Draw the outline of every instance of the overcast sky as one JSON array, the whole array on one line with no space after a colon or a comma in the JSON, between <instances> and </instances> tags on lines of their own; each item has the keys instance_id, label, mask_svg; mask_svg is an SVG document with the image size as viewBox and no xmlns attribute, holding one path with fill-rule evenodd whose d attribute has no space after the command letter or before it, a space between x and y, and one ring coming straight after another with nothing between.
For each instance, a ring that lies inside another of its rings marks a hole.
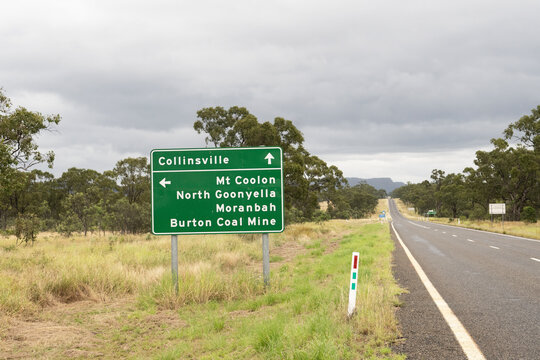
<instances>
[{"instance_id":1,"label":"overcast sky","mask_svg":"<svg viewBox=\"0 0 540 360\"><path fill-rule=\"evenodd\" d=\"M197 110L209 106L246 106L262 123L278 116L291 120L304 134L308 151L341 168L347 177L391 177L397 181L419 181L428 178L433 167L456 173L471 165L477 149L489 149L491 137L499 137L506 126L540 104L540 0L367 1L271 1L202 0L194 1L36 1L17 0L2 3L0 26L0 85L15 104L47 114L59 114L63 117L57 132L39 137L40 149L56 151L55 174L59 175L69 167L90 168L101 171L113 168L117 161L128 156L148 156L151 149L169 147L205 147L204 138L193 130Z\"/></svg>"}]
</instances>

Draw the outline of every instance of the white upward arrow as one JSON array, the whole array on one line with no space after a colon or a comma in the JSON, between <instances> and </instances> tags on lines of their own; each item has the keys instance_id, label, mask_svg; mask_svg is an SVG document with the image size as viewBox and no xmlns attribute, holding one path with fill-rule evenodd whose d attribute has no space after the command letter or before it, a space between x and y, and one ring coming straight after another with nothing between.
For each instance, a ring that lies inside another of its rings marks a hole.
<instances>
[{"instance_id":1,"label":"white upward arrow","mask_svg":"<svg viewBox=\"0 0 540 360\"><path fill-rule=\"evenodd\" d=\"M166 178L164 178L158 183L161 185L165 188L167 187L165 186L171 184L171 181L166 181Z\"/></svg>"},{"instance_id":2,"label":"white upward arrow","mask_svg":"<svg viewBox=\"0 0 540 360\"><path fill-rule=\"evenodd\" d=\"M270 153L268 153L264 159L268 160L268 164L270 165L272 160L274 159L273 155Z\"/></svg>"}]
</instances>

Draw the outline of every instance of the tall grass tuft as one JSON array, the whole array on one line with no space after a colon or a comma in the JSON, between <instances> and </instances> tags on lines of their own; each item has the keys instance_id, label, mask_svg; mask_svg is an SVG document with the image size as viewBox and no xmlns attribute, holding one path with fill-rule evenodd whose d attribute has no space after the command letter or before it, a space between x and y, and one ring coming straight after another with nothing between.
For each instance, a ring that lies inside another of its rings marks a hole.
<instances>
[{"instance_id":1,"label":"tall grass tuft","mask_svg":"<svg viewBox=\"0 0 540 360\"><path fill-rule=\"evenodd\" d=\"M200 303L207 303L211 301L229 301L249 298L264 293L264 288L259 277L244 271L237 272L233 274L222 274L219 269L215 269L210 267L204 268L199 267L196 271L184 272L180 272L179 277L179 290L177 295L175 291L172 280L172 275L168 274L162 277L161 281L148 289L141 295L143 298L149 296L159 308L166 309L177 309L182 306L189 304Z\"/></svg>"},{"instance_id":2,"label":"tall grass tuft","mask_svg":"<svg viewBox=\"0 0 540 360\"><path fill-rule=\"evenodd\" d=\"M0 238L0 311L7 313L35 312L40 308L58 303L67 303L83 300L101 301L120 296L133 295L146 296L154 293L154 303L161 308L173 308L192 303L205 303L212 300L224 301L253 296L263 293L259 271L253 271L252 263L261 257L258 242L246 242L243 238L233 235L211 236L181 236L179 249L179 295L175 294L171 283L170 266L170 238L144 235L77 236L66 238L56 234L47 233L40 236L33 247L14 246L9 238Z\"/></svg>"}]
</instances>

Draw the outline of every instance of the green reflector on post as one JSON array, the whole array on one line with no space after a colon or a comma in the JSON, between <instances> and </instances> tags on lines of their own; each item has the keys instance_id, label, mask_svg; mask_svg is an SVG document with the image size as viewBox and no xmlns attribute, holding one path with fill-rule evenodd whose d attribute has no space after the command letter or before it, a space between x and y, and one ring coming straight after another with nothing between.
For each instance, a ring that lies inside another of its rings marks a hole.
<instances>
[{"instance_id":1,"label":"green reflector on post","mask_svg":"<svg viewBox=\"0 0 540 360\"><path fill-rule=\"evenodd\" d=\"M357 273L353 273L353 275L352 279L355 280L357 277Z\"/></svg>"},{"instance_id":2,"label":"green reflector on post","mask_svg":"<svg viewBox=\"0 0 540 360\"><path fill-rule=\"evenodd\" d=\"M352 290L355 290L356 284L354 283L352 283Z\"/></svg>"}]
</instances>

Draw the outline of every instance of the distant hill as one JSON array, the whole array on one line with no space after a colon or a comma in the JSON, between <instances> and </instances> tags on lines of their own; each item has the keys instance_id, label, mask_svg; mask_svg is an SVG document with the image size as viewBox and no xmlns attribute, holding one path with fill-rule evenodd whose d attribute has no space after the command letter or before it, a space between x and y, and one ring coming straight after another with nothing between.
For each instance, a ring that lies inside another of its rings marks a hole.
<instances>
[{"instance_id":1,"label":"distant hill","mask_svg":"<svg viewBox=\"0 0 540 360\"><path fill-rule=\"evenodd\" d=\"M400 187L406 185L405 183L401 182L395 182L390 178L378 178L364 179L353 177L346 178L347 179L351 187L360 183L366 183L372 186L376 189L383 189L389 194L395 189Z\"/></svg>"}]
</instances>

